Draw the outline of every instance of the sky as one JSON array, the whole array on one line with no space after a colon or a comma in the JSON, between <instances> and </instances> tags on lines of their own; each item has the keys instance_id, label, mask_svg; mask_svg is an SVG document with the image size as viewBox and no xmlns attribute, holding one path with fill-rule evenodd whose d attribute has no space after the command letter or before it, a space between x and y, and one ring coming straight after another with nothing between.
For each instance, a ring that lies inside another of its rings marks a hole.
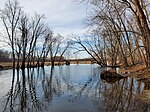
<instances>
[{"instance_id":1,"label":"sky","mask_svg":"<svg viewBox=\"0 0 150 112\"><path fill-rule=\"evenodd\" d=\"M87 5L83 3L80 3L79 0L18 0L18 1L23 8L23 11L29 15L32 16L36 13L42 15L44 14L46 18L45 21L47 25L51 27L54 32L54 34L56 34L58 33L65 37L68 37L68 35L76 34L77 35L82 36L87 33L86 32L87 30L84 24L84 20L86 19L87 15ZM0 7L3 7L7 0L0 0ZM84 55L85 57L85 53L80 53L82 57Z\"/></svg>"},{"instance_id":2,"label":"sky","mask_svg":"<svg viewBox=\"0 0 150 112\"><path fill-rule=\"evenodd\" d=\"M41 14L41 15L44 14L46 18L46 20L45 20L48 25L48 26L52 27L53 30L56 35L58 33L64 36L66 36L70 34L74 34L81 35L85 33L86 31L85 27L83 23L83 22L87 15L86 14L86 9L87 9L86 5L79 2L79 0L18 0L21 6L23 6L23 10L28 14L32 16L33 15L36 13ZM3 6L4 4L7 0L0 0L0 6Z\"/></svg>"}]
</instances>

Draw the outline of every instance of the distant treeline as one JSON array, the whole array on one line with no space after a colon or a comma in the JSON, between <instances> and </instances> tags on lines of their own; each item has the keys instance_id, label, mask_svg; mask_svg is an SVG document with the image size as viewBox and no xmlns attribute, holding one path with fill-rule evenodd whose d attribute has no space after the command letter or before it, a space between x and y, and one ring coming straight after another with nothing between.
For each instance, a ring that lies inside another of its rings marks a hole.
<instances>
[{"instance_id":1,"label":"distant treeline","mask_svg":"<svg viewBox=\"0 0 150 112\"><path fill-rule=\"evenodd\" d=\"M13 62L12 55L12 53L8 51L6 51L2 49L0 49L0 62ZM64 57L56 56L55 57L55 61L65 61L65 58ZM46 62L50 62L51 61L50 56L48 59L48 56L45 60ZM35 56L34 58L33 56L34 60L36 60L39 58ZM20 60L21 63L22 60L21 56L19 60ZM40 59L39 62L42 62L42 59ZM16 62L17 60L17 55L16 57ZM27 62L27 61L26 60L26 62Z\"/></svg>"},{"instance_id":2,"label":"distant treeline","mask_svg":"<svg viewBox=\"0 0 150 112\"><path fill-rule=\"evenodd\" d=\"M11 53L7 51L0 49L0 62L11 62L12 61L11 57Z\"/></svg>"}]
</instances>

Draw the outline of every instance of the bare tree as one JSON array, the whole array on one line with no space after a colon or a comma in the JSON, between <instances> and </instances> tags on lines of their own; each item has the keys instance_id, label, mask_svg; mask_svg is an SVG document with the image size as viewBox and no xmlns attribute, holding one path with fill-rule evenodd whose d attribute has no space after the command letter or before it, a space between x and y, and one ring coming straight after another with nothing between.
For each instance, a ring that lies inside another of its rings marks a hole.
<instances>
[{"instance_id":1,"label":"bare tree","mask_svg":"<svg viewBox=\"0 0 150 112\"><path fill-rule=\"evenodd\" d=\"M142 36L142 41L145 49L146 55L146 61L147 59L146 64L146 66L149 67L150 65L150 32L149 23L148 19L149 20L149 15L147 19L146 11L147 13L148 9L144 8L143 9L143 5L146 4L146 1L133 0L133 2L128 1L130 0L124 0L126 1L122 1L122 3L126 4L132 12L136 18L136 22L140 30L140 32ZM144 6L145 8L146 6L146 5Z\"/></svg>"},{"instance_id":2,"label":"bare tree","mask_svg":"<svg viewBox=\"0 0 150 112\"><path fill-rule=\"evenodd\" d=\"M15 0L16 1L12 1L8 0L5 5L5 6L0 12L1 12L0 17L5 28L8 39L8 44L11 46L13 59L13 66L15 69L15 48L14 43L15 45L15 41L17 30L17 26L22 12L18 2Z\"/></svg>"},{"instance_id":3,"label":"bare tree","mask_svg":"<svg viewBox=\"0 0 150 112\"><path fill-rule=\"evenodd\" d=\"M41 15L43 16L39 15L36 14L34 18L32 19L31 24L30 34L29 41L29 47L27 56L28 60L28 67L32 66L31 65L31 63L32 61L34 66L34 56L35 52L34 52L36 48L38 38L43 35L46 30L44 27L44 23L43 25L42 21L44 17L45 16Z\"/></svg>"},{"instance_id":4,"label":"bare tree","mask_svg":"<svg viewBox=\"0 0 150 112\"><path fill-rule=\"evenodd\" d=\"M23 70L26 66L26 62L27 62L27 66L30 67L33 65L34 67L34 63L36 55L35 55L37 43L38 42L38 38L41 38L39 37L44 36L44 31L45 33L46 29L43 23L42 22L43 16L38 15L36 14L31 20L29 17L28 18L26 14L22 14L22 16L20 18L18 28L18 32L19 30L16 41L15 46L15 51L18 57L18 63L17 65L19 69L20 65L19 67L20 64L19 64L21 61L21 67ZM33 64L31 63L32 61L33 63Z\"/></svg>"},{"instance_id":5,"label":"bare tree","mask_svg":"<svg viewBox=\"0 0 150 112\"><path fill-rule=\"evenodd\" d=\"M47 28L47 29L44 36L43 35L44 39L44 42L41 49L39 50L41 51L37 51L38 55L37 54L38 57L37 66L40 66L39 61L41 60L42 61L41 65L43 68L46 60L46 58L47 58L50 51L50 47L51 48L49 43L53 35L53 33L51 29Z\"/></svg>"},{"instance_id":6,"label":"bare tree","mask_svg":"<svg viewBox=\"0 0 150 112\"><path fill-rule=\"evenodd\" d=\"M98 64L101 66L106 66L107 64L103 57L104 53L102 49L103 49L103 47L99 45L97 45L97 41L100 41L98 40L94 41L90 40L85 39L87 40L80 40L82 39L78 36L74 36L73 38L75 39L71 40L75 43L79 44L81 47L82 48L75 48L77 51L76 52L86 51L96 62Z\"/></svg>"},{"instance_id":7,"label":"bare tree","mask_svg":"<svg viewBox=\"0 0 150 112\"><path fill-rule=\"evenodd\" d=\"M106 54L105 57L108 62L111 58L112 62L115 58L115 61L111 63L117 63L115 62L119 61L125 65L125 66L134 65L136 60L141 60L142 57L145 62L147 67L150 66L150 40L149 15L149 1L144 1L132 0L134 1L126 0L88 0L88 2L86 2L91 4L93 8L93 12L90 14L90 18L88 20L88 24L92 26L92 30L96 31L96 34L98 34L100 38L100 40L103 40L104 47L103 54ZM116 50L119 52L114 52L114 50ZM137 59L137 54L139 57L139 59ZM87 0L83 0L82 2L86 1ZM101 43L101 41L98 42ZM100 57L103 58L103 56Z\"/></svg>"},{"instance_id":8,"label":"bare tree","mask_svg":"<svg viewBox=\"0 0 150 112\"><path fill-rule=\"evenodd\" d=\"M63 45L60 49L60 55L59 63L57 64L61 65L62 64L60 62L63 61L65 60L62 60L64 55L67 51L67 49L68 51L70 47L71 49L71 45L73 45L72 41L68 39L67 39L63 41Z\"/></svg>"},{"instance_id":9,"label":"bare tree","mask_svg":"<svg viewBox=\"0 0 150 112\"><path fill-rule=\"evenodd\" d=\"M62 43L62 41L63 37L59 34L55 35L57 36L52 36L52 39L51 37L49 41L50 55L51 62L52 68L54 65L55 59L57 55L59 52L60 46Z\"/></svg>"}]
</instances>

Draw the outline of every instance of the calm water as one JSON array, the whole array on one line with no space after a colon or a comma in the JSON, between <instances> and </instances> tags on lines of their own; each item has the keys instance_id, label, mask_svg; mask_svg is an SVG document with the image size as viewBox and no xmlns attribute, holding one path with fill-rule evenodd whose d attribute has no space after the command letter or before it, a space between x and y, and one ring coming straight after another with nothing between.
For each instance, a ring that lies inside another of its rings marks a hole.
<instances>
[{"instance_id":1,"label":"calm water","mask_svg":"<svg viewBox=\"0 0 150 112\"><path fill-rule=\"evenodd\" d=\"M108 68L101 68L97 65L71 65L69 66L56 66L52 68L48 66L44 68L36 68L23 71L15 71L15 75L13 75L13 70L0 71L0 112L6 111L7 112L13 111L16 112L150 112L150 108L149 104L150 100L150 84L141 82L136 80L132 78L128 78L117 81L112 81L110 82L100 79L100 72Z\"/></svg>"}]
</instances>

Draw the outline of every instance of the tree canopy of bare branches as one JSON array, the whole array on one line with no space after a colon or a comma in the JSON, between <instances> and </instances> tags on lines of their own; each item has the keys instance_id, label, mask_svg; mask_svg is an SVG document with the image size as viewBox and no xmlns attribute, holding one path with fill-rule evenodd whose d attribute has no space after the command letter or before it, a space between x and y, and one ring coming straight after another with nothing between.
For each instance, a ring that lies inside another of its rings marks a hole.
<instances>
[{"instance_id":1,"label":"tree canopy of bare branches","mask_svg":"<svg viewBox=\"0 0 150 112\"><path fill-rule=\"evenodd\" d=\"M87 0L89 1L84 0L81 2L85 1L91 5L92 9L87 22L91 27L92 32L89 32L95 35L91 36L91 40L97 45L95 46L91 46L91 42L89 40L88 45L88 47L81 43L80 39L77 40L77 44L78 43L91 55L93 51L97 54L92 56L96 60L99 58L95 55L99 55L102 53L96 52L98 48L96 47L101 46L103 54L105 54L106 60L105 62L110 65L122 64L126 66L133 65L139 62L145 62L146 66L149 67L150 65L150 26L149 21L150 13L150 5L149 7L150 2L145 0L140 1L138 0L131 0L133 1L127 0ZM99 61L98 59L99 63L103 64L103 63L100 59ZM99 57L104 59L102 55Z\"/></svg>"}]
</instances>

